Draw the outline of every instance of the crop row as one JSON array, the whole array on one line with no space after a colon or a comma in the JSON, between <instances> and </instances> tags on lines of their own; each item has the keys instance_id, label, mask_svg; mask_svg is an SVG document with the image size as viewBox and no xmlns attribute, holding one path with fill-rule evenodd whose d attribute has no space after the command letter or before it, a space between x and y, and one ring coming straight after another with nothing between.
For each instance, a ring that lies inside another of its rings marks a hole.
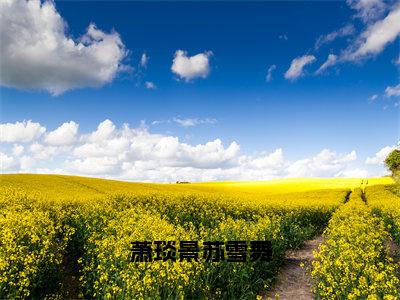
<instances>
[{"instance_id":1,"label":"crop row","mask_svg":"<svg viewBox=\"0 0 400 300\"><path fill-rule=\"evenodd\" d=\"M324 233L325 240L319 247L315 254L315 261L313 261L313 269L311 273L315 283L314 287L317 298L324 299L397 299L400 293L399 280L396 276L398 266L389 255L389 244L391 237L382 218L376 215L373 211L362 199L362 191L358 189L351 194L349 202L340 207L332 217L327 228Z\"/></svg>"},{"instance_id":2,"label":"crop row","mask_svg":"<svg viewBox=\"0 0 400 300\"><path fill-rule=\"evenodd\" d=\"M375 213L383 218L396 243L400 245L400 191L398 185L376 185L378 186L373 186L366 189L366 193L369 205L372 207Z\"/></svg>"}]
</instances>

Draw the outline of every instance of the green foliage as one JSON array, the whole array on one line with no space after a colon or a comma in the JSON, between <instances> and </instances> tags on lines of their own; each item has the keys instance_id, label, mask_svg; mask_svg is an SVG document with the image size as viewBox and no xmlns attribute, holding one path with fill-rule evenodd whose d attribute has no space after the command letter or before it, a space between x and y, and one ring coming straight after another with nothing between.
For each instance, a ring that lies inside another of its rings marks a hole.
<instances>
[{"instance_id":1,"label":"green foliage","mask_svg":"<svg viewBox=\"0 0 400 300\"><path fill-rule=\"evenodd\" d=\"M361 180L353 179L301 179L264 182L219 183L172 185L128 183L69 176L25 175L0 175L0 192L0 298L79 298L126 299L256 299L272 286L286 250L299 247L307 240L324 229L332 215L345 201L350 189ZM225 262L172 262L132 263L128 261L131 241L145 241L165 240L176 241L187 240L198 241L201 246L203 241L256 240L272 240L272 260L268 262L229 263ZM76 288L70 291L66 271L72 264L75 268ZM368 189L378 183L392 184L392 178L369 179ZM366 229L378 227L380 223L372 222L365 226L360 222ZM352 238L359 235L356 231Z\"/></svg>"},{"instance_id":2,"label":"green foliage","mask_svg":"<svg viewBox=\"0 0 400 300\"><path fill-rule=\"evenodd\" d=\"M398 174L400 171L400 150L395 149L386 157L385 162L385 163L387 167L392 173L394 175L398 175Z\"/></svg>"},{"instance_id":3,"label":"green foliage","mask_svg":"<svg viewBox=\"0 0 400 300\"><path fill-rule=\"evenodd\" d=\"M283 186L258 184L247 184L241 188L218 184L155 185L147 184L135 184L66 176L3 175L0 187L0 235L5 243L0 243L0 298L53 297L63 298L68 295L65 270L65 260L77 266L77 290L71 297L111 299L180 299L184 298L253 299L262 291L268 290L274 282L278 269L282 263L285 250L301 246L304 241L322 230L335 210L344 200L347 188L319 190L320 184L316 182L316 188L306 191L304 183L296 183ZM145 241L165 240L179 241L184 240L198 241L201 246L203 241L254 240L272 240L273 253L271 261L238 263L222 262L172 262L132 263L128 261L131 241ZM61 293L48 289L51 282Z\"/></svg>"}]
</instances>

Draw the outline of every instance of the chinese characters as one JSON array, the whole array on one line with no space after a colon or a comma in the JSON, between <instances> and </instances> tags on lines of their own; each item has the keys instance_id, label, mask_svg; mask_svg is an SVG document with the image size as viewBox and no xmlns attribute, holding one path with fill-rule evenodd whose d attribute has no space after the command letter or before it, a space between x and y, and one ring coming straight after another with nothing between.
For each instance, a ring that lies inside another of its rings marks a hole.
<instances>
[{"instance_id":1,"label":"chinese characters","mask_svg":"<svg viewBox=\"0 0 400 300\"><path fill-rule=\"evenodd\" d=\"M270 261L272 256L272 246L271 241L228 241L224 242L220 241L204 241L201 248L198 241L165 241L136 241L131 243L131 252L129 260L136 263L141 262L166 261L194 261L198 262L201 259L207 262L219 262L223 261L232 262L243 262Z\"/></svg>"}]
</instances>

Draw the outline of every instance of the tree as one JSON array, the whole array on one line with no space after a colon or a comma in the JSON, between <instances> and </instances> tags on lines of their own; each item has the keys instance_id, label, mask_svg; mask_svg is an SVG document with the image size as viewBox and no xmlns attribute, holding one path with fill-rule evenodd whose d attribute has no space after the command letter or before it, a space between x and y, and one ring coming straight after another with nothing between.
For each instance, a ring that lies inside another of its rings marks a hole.
<instances>
[{"instance_id":1,"label":"tree","mask_svg":"<svg viewBox=\"0 0 400 300\"><path fill-rule=\"evenodd\" d=\"M400 173L400 150L395 149L386 157L385 162L386 165L389 170L391 171L394 176Z\"/></svg>"}]
</instances>

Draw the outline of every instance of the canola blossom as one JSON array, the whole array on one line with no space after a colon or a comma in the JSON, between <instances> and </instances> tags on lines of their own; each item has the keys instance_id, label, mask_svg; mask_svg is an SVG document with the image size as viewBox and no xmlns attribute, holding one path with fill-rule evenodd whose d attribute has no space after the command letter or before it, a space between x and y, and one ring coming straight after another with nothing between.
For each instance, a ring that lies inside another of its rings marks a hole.
<instances>
[{"instance_id":1,"label":"canola blossom","mask_svg":"<svg viewBox=\"0 0 400 300\"><path fill-rule=\"evenodd\" d=\"M319 299L398 299L400 294L399 285L400 281L396 275L399 271L399 267L390 256L388 244L392 239L382 218L373 213L373 210L366 202L370 194L365 192L365 185L360 189L356 189L350 196L348 202L340 207L334 214L330 220L328 226L324 232L325 240L314 254L316 260L312 262L313 268L311 274L315 280L314 290ZM393 199L393 201L400 201L399 199ZM382 202L387 201L382 198Z\"/></svg>"},{"instance_id":2,"label":"canola blossom","mask_svg":"<svg viewBox=\"0 0 400 300\"><path fill-rule=\"evenodd\" d=\"M300 248L304 241L325 230L325 240L316 256L313 273L316 295L323 299L373 297L379 298L399 295L396 268L388 255L385 243L390 240L390 232L396 240L398 232L399 216L391 206L398 197L390 188L394 186L390 178L369 179L368 188L363 187L364 194L371 198L371 206L361 201L360 179L293 179L262 182L246 182L162 184L132 183L72 176L20 174L22 175L0 175L0 298L65 298L69 297L109 299L237 299L254 299L262 297L274 284L286 250ZM150 263L132 263L129 259L131 242L144 240L197 241L268 240L272 242L272 260L240 263L197 261L154 261ZM394 198L390 201L382 200L386 193ZM73 286L68 282L75 277Z\"/></svg>"},{"instance_id":3,"label":"canola blossom","mask_svg":"<svg viewBox=\"0 0 400 300\"><path fill-rule=\"evenodd\" d=\"M368 187L366 190L369 205L373 208L374 212L383 218L389 229L392 234L393 238L397 244L400 244L400 190L399 186L395 185L379 185Z\"/></svg>"}]
</instances>

